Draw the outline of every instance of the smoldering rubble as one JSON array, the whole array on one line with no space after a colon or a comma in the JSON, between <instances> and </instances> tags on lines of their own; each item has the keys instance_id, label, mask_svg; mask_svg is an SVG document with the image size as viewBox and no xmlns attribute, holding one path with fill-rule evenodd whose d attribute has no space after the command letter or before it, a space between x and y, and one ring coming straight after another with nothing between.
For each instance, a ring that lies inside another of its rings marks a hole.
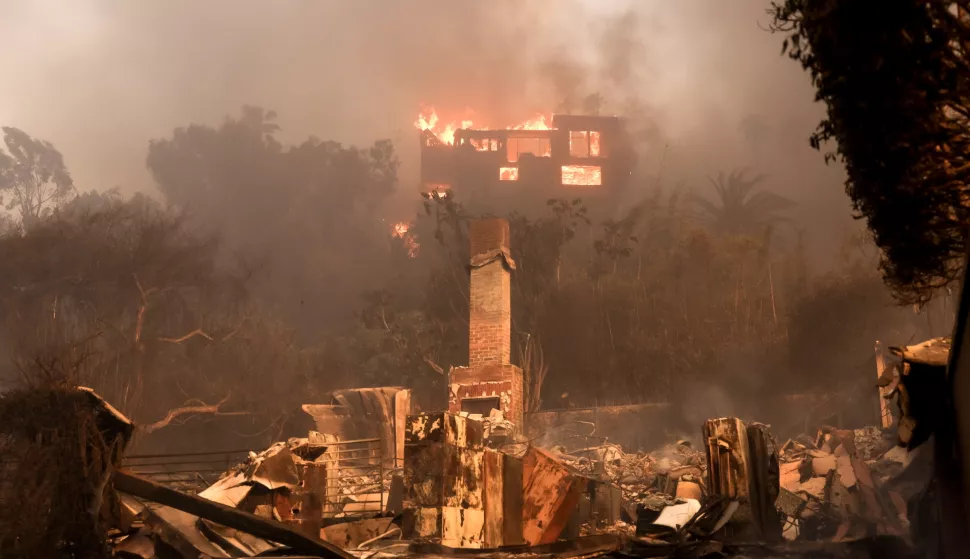
<instances>
[{"instance_id":1,"label":"smoldering rubble","mask_svg":"<svg viewBox=\"0 0 970 559\"><path fill-rule=\"evenodd\" d=\"M494 219L471 222L470 366L449 371L447 410L418 410L407 387L383 387L340 390L327 401L307 403L302 409L315 423L305 437L289 439L250 453L216 477L166 477L164 469L151 472L123 453L133 428L129 421L88 389L100 435L114 442L111 458L78 474L94 489L79 511L114 556L130 558L265 557L379 558L403 556L659 557L907 557L921 543L927 519L919 514L926 497L930 455L921 433L932 430L933 379L949 348L943 341L893 350L900 360L871 383L885 401L898 403L887 422L854 430L828 424L779 442L769 425L734 417L715 417L696 426L697 441L671 440L649 451L625 447L599 434L597 421L554 422L524 414L523 372L509 361L510 303L506 286L515 267L508 241L508 222ZM8 508L24 495L1 485L0 501ZM635 408L603 411L604 416L643 413ZM26 443L7 436L2 443L11 449Z\"/></svg>"}]
</instances>

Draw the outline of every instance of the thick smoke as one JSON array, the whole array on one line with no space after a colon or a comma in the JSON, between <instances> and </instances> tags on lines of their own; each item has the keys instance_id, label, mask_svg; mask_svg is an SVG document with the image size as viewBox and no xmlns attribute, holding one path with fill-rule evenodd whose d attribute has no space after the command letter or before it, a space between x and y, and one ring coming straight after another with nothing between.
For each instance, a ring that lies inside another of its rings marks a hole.
<instances>
[{"instance_id":1,"label":"thick smoke","mask_svg":"<svg viewBox=\"0 0 970 559\"><path fill-rule=\"evenodd\" d=\"M807 146L807 138L822 111L813 104L810 82L797 66L779 55L781 38L765 31L767 1L721 3L548 0L473 2L426 0L403 2L240 2L236 1L139 3L104 1L77 3L3 1L0 29L7 44L0 57L9 78L0 94L0 121L54 142L64 153L82 190L120 187L125 192L154 190L143 163L148 140L168 134L176 126L194 122L214 124L246 103L278 111L285 139L294 140L313 135L361 145L383 137L394 138L403 156L404 189L410 193L416 173L413 119L422 102L454 116L472 110L486 122L511 123L549 110L595 108L632 117L644 139L642 172L670 186L705 189L708 174L748 165L769 175L771 188L801 202L801 224L819 230L817 256L833 246L851 225L839 167L828 167Z\"/></svg>"},{"instance_id":2,"label":"thick smoke","mask_svg":"<svg viewBox=\"0 0 970 559\"><path fill-rule=\"evenodd\" d=\"M766 31L768 0L707 1L703 0L518 0L456 1L452 0L275 2L229 0L142 2L99 0L84 2L0 0L0 36L5 37L0 59L7 79L0 91L0 122L54 143L64 155L80 191L118 187L122 192L160 195L144 166L149 140L170 137L174 128L194 123L215 126L247 104L277 112L281 143L295 144L310 136L363 146L381 138L392 138L402 163L395 211L402 218L411 217L417 197L418 143L413 123L422 105L434 106L445 119L468 117L490 126L502 126L553 111L597 112L628 117L640 154L640 166L629 201L635 203L654 187L711 195L708 177L742 168L767 175L764 187L799 203L778 238L792 245L802 229L814 272L830 269L844 240L859 228L842 188L843 170L809 148L807 139L822 115L807 74L781 54L781 38ZM319 284L290 286L286 291L306 316L349 315L359 302L355 294L324 294ZM724 414L748 404L709 386L697 396ZM777 366L773 363L724 365L737 378ZM279 255L308 267L310 259L295 241L296 254ZM859 320L863 346L885 332L865 330ZM369 261L354 263L361 278L378 265ZM223 205L227 216L248 202L248 197ZM859 299L836 283L829 291L854 301ZM343 266L326 272L353 284ZM248 207L248 214L273 219L262 207ZM265 228L246 221L247 231L261 234ZM324 268L344 256L323 255ZM335 242L334 255L354 251ZM846 360L856 362L855 348L845 350ZM884 295L876 281L871 291Z\"/></svg>"}]
</instances>

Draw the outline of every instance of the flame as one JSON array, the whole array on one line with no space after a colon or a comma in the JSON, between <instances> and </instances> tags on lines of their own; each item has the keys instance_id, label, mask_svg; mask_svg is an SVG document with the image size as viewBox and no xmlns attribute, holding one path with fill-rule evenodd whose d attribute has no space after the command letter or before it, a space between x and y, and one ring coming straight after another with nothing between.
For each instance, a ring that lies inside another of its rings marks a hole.
<instances>
[{"instance_id":1,"label":"flame","mask_svg":"<svg viewBox=\"0 0 970 559\"><path fill-rule=\"evenodd\" d=\"M439 128L439 118L434 107L423 108L413 125L418 129L431 131L438 139L447 144L454 144L454 133L459 129L470 128L475 124L470 120L464 120L448 123L443 125Z\"/></svg>"},{"instance_id":2,"label":"flame","mask_svg":"<svg viewBox=\"0 0 970 559\"><path fill-rule=\"evenodd\" d=\"M414 237L413 235L409 234L410 227L410 223L404 222L397 222L392 227L392 237L401 239L407 249L409 258L415 258L417 257L420 245Z\"/></svg>"},{"instance_id":3,"label":"flame","mask_svg":"<svg viewBox=\"0 0 970 559\"><path fill-rule=\"evenodd\" d=\"M588 186L600 186L602 183L602 174L601 167L597 166L571 165L561 167L563 185Z\"/></svg>"},{"instance_id":4,"label":"flame","mask_svg":"<svg viewBox=\"0 0 970 559\"><path fill-rule=\"evenodd\" d=\"M538 114L535 118L513 126L508 127L508 129L519 130L552 130L553 128L548 124L546 115ZM549 122L551 122L551 117L548 118Z\"/></svg>"},{"instance_id":5,"label":"flame","mask_svg":"<svg viewBox=\"0 0 970 559\"><path fill-rule=\"evenodd\" d=\"M422 194L429 199L442 199L446 198L450 195L451 185L444 183L426 183L425 185L426 191Z\"/></svg>"},{"instance_id":6,"label":"flame","mask_svg":"<svg viewBox=\"0 0 970 559\"><path fill-rule=\"evenodd\" d=\"M413 125L420 130L434 130L437 125L438 117L434 109L432 107L429 112L423 111L419 114L417 119Z\"/></svg>"},{"instance_id":7,"label":"flame","mask_svg":"<svg viewBox=\"0 0 970 559\"><path fill-rule=\"evenodd\" d=\"M469 129L474 127L479 130L488 130L488 126L476 125L471 119L456 120L445 123L441 119L433 107L422 107L414 124L415 128L432 132L441 142L450 145L454 144L454 136L457 131L463 129ZM533 118L504 128L510 130L552 130L551 121L551 115L538 114Z\"/></svg>"},{"instance_id":8,"label":"flame","mask_svg":"<svg viewBox=\"0 0 970 559\"><path fill-rule=\"evenodd\" d=\"M500 167L500 180L505 181L514 181L518 180L518 167Z\"/></svg>"}]
</instances>

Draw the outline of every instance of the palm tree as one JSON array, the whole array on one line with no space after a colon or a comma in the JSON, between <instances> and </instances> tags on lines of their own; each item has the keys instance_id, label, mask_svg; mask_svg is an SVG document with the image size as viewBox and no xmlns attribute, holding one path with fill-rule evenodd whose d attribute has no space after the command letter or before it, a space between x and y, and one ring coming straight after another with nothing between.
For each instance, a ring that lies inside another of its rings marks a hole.
<instances>
[{"instance_id":1,"label":"palm tree","mask_svg":"<svg viewBox=\"0 0 970 559\"><path fill-rule=\"evenodd\" d=\"M774 224L788 219L782 214L796 204L791 200L769 191L755 191L755 187L767 178L762 173L750 178L746 169L732 171L727 177L722 171L716 178L709 178L717 194L717 204L695 194L692 199L703 211L715 230L729 234L752 234L757 233Z\"/></svg>"}]
</instances>

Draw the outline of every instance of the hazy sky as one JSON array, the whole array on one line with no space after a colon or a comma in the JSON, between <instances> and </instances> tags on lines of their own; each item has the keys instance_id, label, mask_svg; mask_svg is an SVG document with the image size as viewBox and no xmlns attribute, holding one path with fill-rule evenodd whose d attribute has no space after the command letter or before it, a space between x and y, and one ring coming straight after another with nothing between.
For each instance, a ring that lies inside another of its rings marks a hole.
<instances>
[{"instance_id":1,"label":"hazy sky","mask_svg":"<svg viewBox=\"0 0 970 559\"><path fill-rule=\"evenodd\" d=\"M80 189L120 187L124 192L153 190L144 163L148 141L194 121L215 124L247 103L277 110L286 140L296 141L310 134L356 144L388 136L398 141L409 174L417 144L411 125L422 102L456 113L469 109L498 124L554 109L568 91L599 92L619 105L633 103L656 129L655 142L645 160L646 169L671 186L704 188L709 174L746 165L771 176L766 185L801 202L800 221L818 232L819 246L834 246L851 222L839 166L825 167L821 155L809 149L807 139L821 115L807 76L797 64L780 55L781 37L767 33L767 0L659 0L467 0L139 0L0 0L0 63L6 76L0 89L0 121L52 142L62 151Z\"/></svg>"}]
</instances>

